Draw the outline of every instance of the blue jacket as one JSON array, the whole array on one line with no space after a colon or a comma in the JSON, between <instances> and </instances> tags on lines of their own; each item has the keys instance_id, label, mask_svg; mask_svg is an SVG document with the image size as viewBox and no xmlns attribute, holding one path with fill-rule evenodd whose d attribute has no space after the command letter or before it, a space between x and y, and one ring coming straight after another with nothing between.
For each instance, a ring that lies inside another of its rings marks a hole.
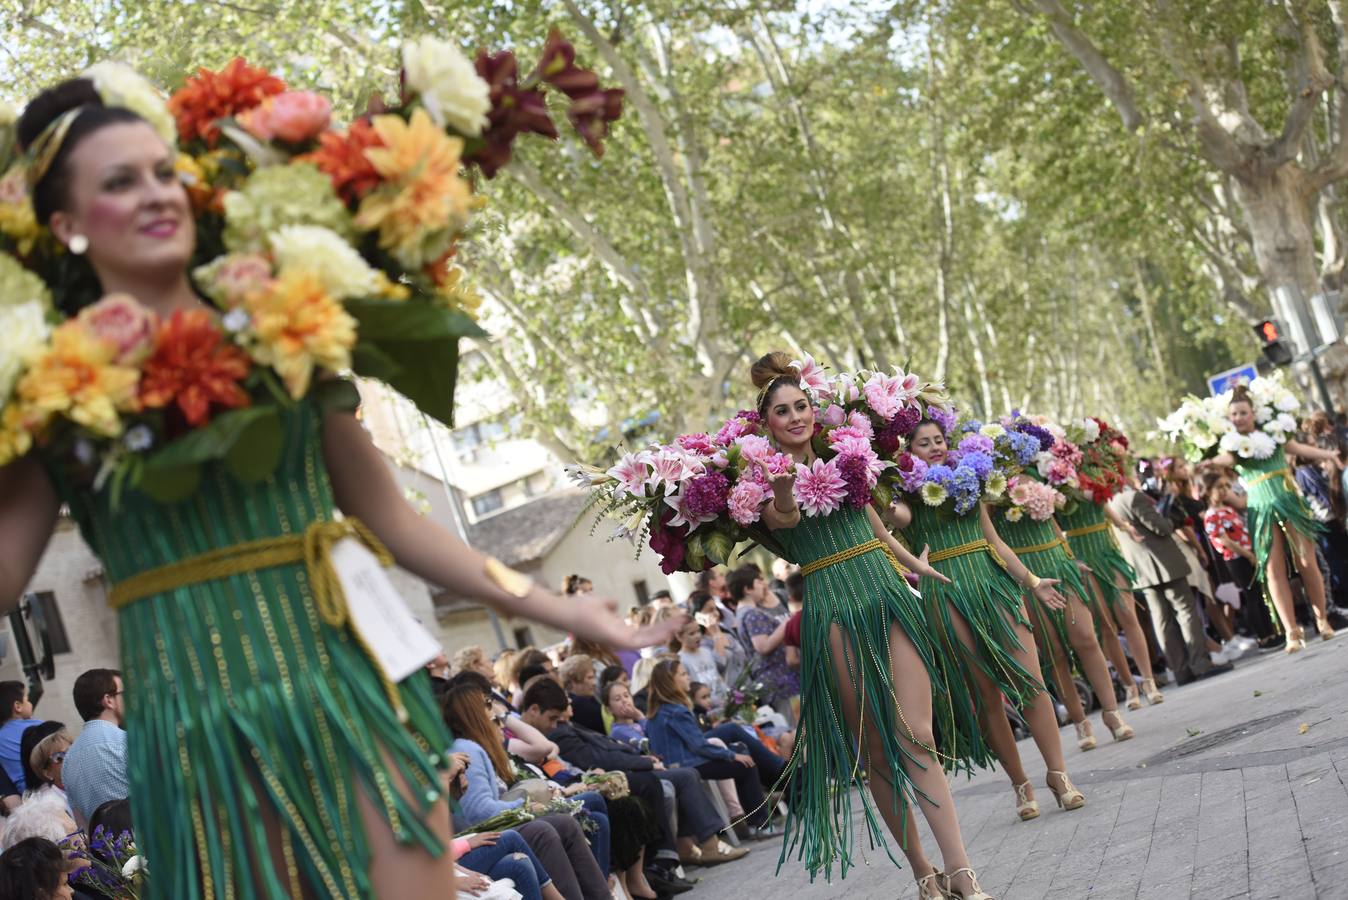
<instances>
[{"instance_id":1,"label":"blue jacket","mask_svg":"<svg viewBox=\"0 0 1348 900\"><path fill-rule=\"evenodd\" d=\"M460 800L460 809L455 818L455 829L466 828L506 810L517 808L525 802L522 798L512 801L502 801L496 771L486 751L477 742L456 737L449 751L469 754L470 762L466 772L467 788Z\"/></svg>"},{"instance_id":2,"label":"blue jacket","mask_svg":"<svg viewBox=\"0 0 1348 900\"><path fill-rule=\"evenodd\" d=\"M645 728L652 752L663 760L666 765L691 767L713 760L732 760L735 755L731 750L711 743L705 737L691 711L679 704L665 704L658 709L655 715L647 720Z\"/></svg>"}]
</instances>

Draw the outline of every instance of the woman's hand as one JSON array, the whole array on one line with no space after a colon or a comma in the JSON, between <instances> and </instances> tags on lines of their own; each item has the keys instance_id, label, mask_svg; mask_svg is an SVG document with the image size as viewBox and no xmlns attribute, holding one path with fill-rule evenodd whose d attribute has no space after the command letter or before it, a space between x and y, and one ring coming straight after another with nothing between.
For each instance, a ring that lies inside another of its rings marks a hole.
<instances>
[{"instance_id":1,"label":"woman's hand","mask_svg":"<svg viewBox=\"0 0 1348 900\"><path fill-rule=\"evenodd\" d=\"M448 760L448 767L446 773L446 777L452 782L469 767L470 761L468 754L464 753L450 753Z\"/></svg>"},{"instance_id":2,"label":"woman's hand","mask_svg":"<svg viewBox=\"0 0 1348 900\"><path fill-rule=\"evenodd\" d=\"M1067 608L1067 601L1055 587L1060 583L1057 579L1042 578L1031 592L1040 602L1051 609L1062 610Z\"/></svg>"},{"instance_id":3,"label":"woman's hand","mask_svg":"<svg viewBox=\"0 0 1348 900\"><path fill-rule=\"evenodd\" d=\"M492 880L483 875L457 866L457 888L472 896L479 896L491 888Z\"/></svg>"},{"instance_id":4,"label":"woman's hand","mask_svg":"<svg viewBox=\"0 0 1348 900\"><path fill-rule=\"evenodd\" d=\"M470 835L467 839L469 844L470 850L485 846L494 846L500 836L500 832L477 833Z\"/></svg>"},{"instance_id":5,"label":"woman's hand","mask_svg":"<svg viewBox=\"0 0 1348 900\"><path fill-rule=\"evenodd\" d=\"M755 765L753 758L751 756L744 754L735 754L734 761L740 765L746 767L754 767Z\"/></svg>"},{"instance_id":6,"label":"woman's hand","mask_svg":"<svg viewBox=\"0 0 1348 900\"><path fill-rule=\"evenodd\" d=\"M617 601L592 593L572 595L564 600L570 606L569 615L575 617L571 628L573 633L614 649L639 649L668 643L671 637L685 625L686 616L681 614L638 628L629 627L617 614Z\"/></svg>"},{"instance_id":7,"label":"woman's hand","mask_svg":"<svg viewBox=\"0 0 1348 900\"><path fill-rule=\"evenodd\" d=\"M928 561L929 551L929 546L924 545L922 553L916 558L921 565L914 570L920 576L927 577L942 583L947 584L952 583L950 579L932 566Z\"/></svg>"},{"instance_id":8,"label":"woman's hand","mask_svg":"<svg viewBox=\"0 0 1348 900\"><path fill-rule=\"evenodd\" d=\"M565 797L571 797L591 790L591 787L582 782L577 782L568 786L561 791L561 795Z\"/></svg>"},{"instance_id":9,"label":"woman's hand","mask_svg":"<svg viewBox=\"0 0 1348 900\"><path fill-rule=\"evenodd\" d=\"M762 472L775 498L775 503L778 507L778 511L782 512L783 504L776 502L788 498L794 506L793 490L796 477L794 467L782 473L772 473L763 457L752 457L754 462Z\"/></svg>"}]
</instances>

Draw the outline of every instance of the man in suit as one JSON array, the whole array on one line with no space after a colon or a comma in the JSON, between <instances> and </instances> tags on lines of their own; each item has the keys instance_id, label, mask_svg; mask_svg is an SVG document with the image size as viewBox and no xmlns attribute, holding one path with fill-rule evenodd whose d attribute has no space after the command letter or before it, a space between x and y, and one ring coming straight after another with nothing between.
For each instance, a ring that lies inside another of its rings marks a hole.
<instances>
[{"instance_id":1,"label":"man in suit","mask_svg":"<svg viewBox=\"0 0 1348 900\"><path fill-rule=\"evenodd\" d=\"M1180 685L1232 670L1230 662L1214 665L1208 654L1196 598L1187 582L1189 566L1174 538L1174 527L1169 518L1160 513L1153 498L1140 490L1135 478L1133 483L1112 498L1107 507L1128 527L1129 533L1121 538L1120 547L1122 554L1135 571L1134 588L1144 592L1156 632L1161 641L1168 666Z\"/></svg>"}]
</instances>

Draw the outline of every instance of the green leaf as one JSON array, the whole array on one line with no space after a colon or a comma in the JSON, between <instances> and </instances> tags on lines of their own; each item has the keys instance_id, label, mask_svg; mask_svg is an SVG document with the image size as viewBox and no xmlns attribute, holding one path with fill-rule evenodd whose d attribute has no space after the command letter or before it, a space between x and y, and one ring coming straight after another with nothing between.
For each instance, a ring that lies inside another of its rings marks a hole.
<instances>
[{"instance_id":1,"label":"green leaf","mask_svg":"<svg viewBox=\"0 0 1348 900\"><path fill-rule=\"evenodd\" d=\"M403 367L374 343L361 338L352 352L352 368L359 375L390 383L403 373Z\"/></svg>"},{"instance_id":2,"label":"green leaf","mask_svg":"<svg viewBox=\"0 0 1348 900\"><path fill-rule=\"evenodd\" d=\"M399 361L400 371L385 382L415 403L420 410L448 426L453 425L454 393L457 380L459 356L458 337L429 341L382 341L378 349L387 356Z\"/></svg>"},{"instance_id":3,"label":"green leaf","mask_svg":"<svg viewBox=\"0 0 1348 900\"><path fill-rule=\"evenodd\" d=\"M735 541L727 534L717 531L707 536L704 542L706 556L718 565L725 565L735 547Z\"/></svg>"},{"instance_id":4,"label":"green leaf","mask_svg":"<svg viewBox=\"0 0 1348 900\"><path fill-rule=\"evenodd\" d=\"M280 417L274 408L268 408L271 414L256 418L247 424L224 458L226 469L240 482L248 484L260 481L274 472L279 464L284 444L285 433Z\"/></svg>"},{"instance_id":5,"label":"green leaf","mask_svg":"<svg viewBox=\"0 0 1348 900\"><path fill-rule=\"evenodd\" d=\"M192 431L149 456L145 464L145 475L160 471L195 465L224 457L254 421L267 416L276 417L276 408L268 404L231 411L218 415L207 426Z\"/></svg>"},{"instance_id":6,"label":"green leaf","mask_svg":"<svg viewBox=\"0 0 1348 900\"><path fill-rule=\"evenodd\" d=\"M151 469L147 466L142 472L137 488L152 499L163 504L172 504L184 500L195 492L201 481L201 466L197 464L190 464L172 467L160 467Z\"/></svg>"},{"instance_id":7,"label":"green leaf","mask_svg":"<svg viewBox=\"0 0 1348 900\"><path fill-rule=\"evenodd\" d=\"M382 343L386 341L433 341L444 338L473 337L485 337L487 333L470 317L463 313L428 303L408 301L400 302L357 299L345 302L346 309L359 323L359 333L362 339Z\"/></svg>"}]
</instances>

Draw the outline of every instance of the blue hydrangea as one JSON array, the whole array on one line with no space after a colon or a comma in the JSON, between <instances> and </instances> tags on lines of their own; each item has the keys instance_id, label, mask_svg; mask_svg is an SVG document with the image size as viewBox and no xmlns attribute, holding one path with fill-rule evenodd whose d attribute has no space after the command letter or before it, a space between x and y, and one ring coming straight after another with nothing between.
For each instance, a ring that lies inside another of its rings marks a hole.
<instances>
[{"instance_id":1,"label":"blue hydrangea","mask_svg":"<svg viewBox=\"0 0 1348 900\"><path fill-rule=\"evenodd\" d=\"M973 469L979 479L986 480L991 473L994 466L994 459L988 452L978 451L964 453L959 467Z\"/></svg>"},{"instance_id":2,"label":"blue hydrangea","mask_svg":"<svg viewBox=\"0 0 1348 900\"><path fill-rule=\"evenodd\" d=\"M936 465L928 467L925 480L940 484L948 488L953 479L954 474L954 470L950 467L946 465Z\"/></svg>"}]
</instances>

